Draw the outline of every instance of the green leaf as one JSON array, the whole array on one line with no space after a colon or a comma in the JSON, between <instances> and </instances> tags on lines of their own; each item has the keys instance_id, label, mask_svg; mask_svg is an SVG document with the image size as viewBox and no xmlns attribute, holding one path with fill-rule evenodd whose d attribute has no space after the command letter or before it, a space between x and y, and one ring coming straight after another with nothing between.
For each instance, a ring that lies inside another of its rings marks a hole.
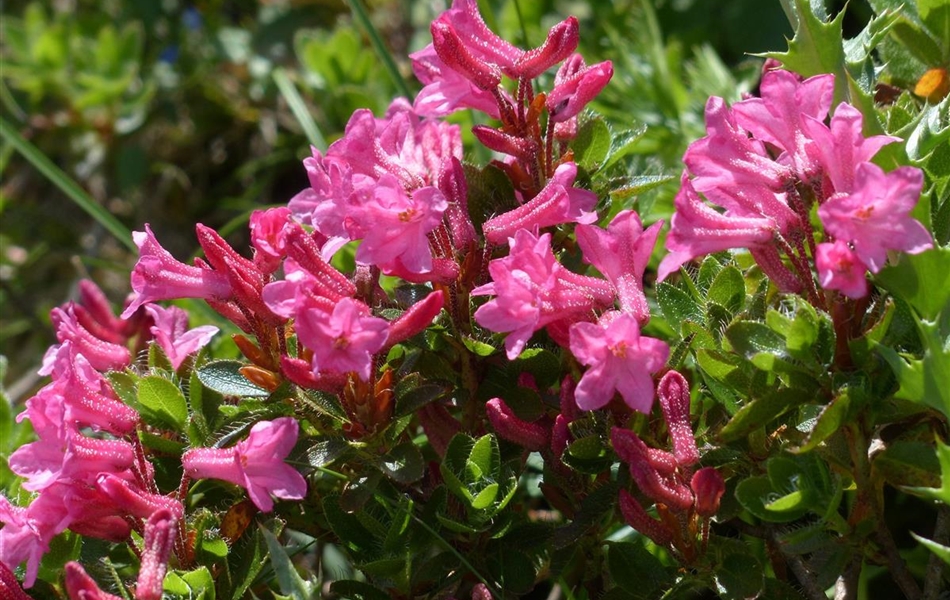
<instances>
[{"instance_id":1,"label":"green leaf","mask_svg":"<svg viewBox=\"0 0 950 600\"><path fill-rule=\"evenodd\" d=\"M950 251L950 247L932 249L916 255L902 254L898 264L884 268L875 277L877 283L912 306L923 319L930 321L937 319L941 312L950 313Z\"/></svg>"},{"instance_id":2,"label":"green leaf","mask_svg":"<svg viewBox=\"0 0 950 600\"><path fill-rule=\"evenodd\" d=\"M789 388L783 388L763 397L757 398L742 406L720 432L719 437L725 442L732 442L743 438L786 412L792 408L809 400L801 391Z\"/></svg>"},{"instance_id":3,"label":"green leaf","mask_svg":"<svg viewBox=\"0 0 950 600\"><path fill-rule=\"evenodd\" d=\"M228 555L229 569L236 579L231 590L231 600L239 600L245 597L245 593L252 584L266 563L267 547L259 528L252 528L253 535L244 535L230 550Z\"/></svg>"},{"instance_id":4,"label":"green leaf","mask_svg":"<svg viewBox=\"0 0 950 600\"><path fill-rule=\"evenodd\" d=\"M266 397L270 395L269 391L254 384L247 380L239 371L245 364L239 361L227 360L221 360L208 363L197 370L197 375L202 384L210 389L227 396L250 397Z\"/></svg>"},{"instance_id":5,"label":"green leaf","mask_svg":"<svg viewBox=\"0 0 950 600\"><path fill-rule=\"evenodd\" d=\"M807 506L799 504L792 510L772 511L767 507L768 503L782 496L774 490L768 477L759 476L757 477L750 477L739 482L736 488L736 498L744 508L757 517L765 521L778 523L791 522L805 515L808 510Z\"/></svg>"},{"instance_id":6,"label":"green leaf","mask_svg":"<svg viewBox=\"0 0 950 600\"><path fill-rule=\"evenodd\" d=\"M902 489L909 492L923 497L942 502L950 507L950 446L949 446L937 440L936 447L936 452L939 464L941 481L940 487L917 487L909 486Z\"/></svg>"},{"instance_id":7,"label":"green leaf","mask_svg":"<svg viewBox=\"0 0 950 600\"><path fill-rule=\"evenodd\" d=\"M636 599L649 600L660 596L659 592L670 585L672 581L669 570L661 563L659 559L646 549L641 542L607 542L607 565L609 573L615 584L622 588Z\"/></svg>"},{"instance_id":8,"label":"green leaf","mask_svg":"<svg viewBox=\"0 0 950 600\"><path fill-rule=\"evenodd\" d=\"M950 564L950 547L944 546L932 540L920 536L913 532L910 532L913 537L949 566Z\"/></svg>"},{"instance_id":9,"label":"green leaf","mask_svg":"<svg viewBox=\"0 0 950 600\"><path fill-rule=\"evenodd\" d=\"M929 322L917 320L918 327L924 346L924 356L920 359L905 359L891 348L881 345L876 346L878 351L892 368L900 385L895 397L924 404L941 412L950 419L950 387L946 384L950 379L950 346L946 342L946 336L941 334L937 325Z\"/></svg>"},{"instance_id":10,"label":"green leaf","mask_svg":"<svg viewBox=\"0 0 950 600\"><path fill-rule=\"evenodd\" d=\"M724 597L741 599L757 597L763 583L763 573L762 566L758 559L750 553L735 553L726 555L716 567L716 579L726 592Z\"/></svg>"},{"instance_id":11,"label":"green leaf","mask_svg":"<svg viewBox=\"0 0 950 600\"><path fill-rule=\"evenodd\" d=\"M689 293L669 283L663 282L656 286L657 301L665 318L673 329L679 333L687 320L701 324L704 320L704 311L700 302Z\"/></svg>"},{"instance_id":12,"label":"green leaf","mask_svg":"<svg viewBox=\"0 0 950 600\"><path fill-rule=\"evenodd\" d=\"M411 414L423 406L444 396L448 391L446 386L435 383L426 383L418 373L412 373L402 378L398 383L394 391L396 404L394 415L397 418Z\"/></svg>"},{"instance_id":13,"label":"green leaf","mask_svg":"<svg viewBox=\"0 0 950 600\"><path fill-rule=\"evenodd\" d=\"M314 590L313 584L302 579L290 559L282 544L277 539L272 532L259 525L261 533L267 545L270 558L270 564L274 570L281 593L289 596L296 600L308 600L313 596Z\"/></svg>"},{"instance_id":14,"label":"green leaf","mask_svg":"<svg viewBox=\"0 0 950 600\"><path fill-rule=\"evenodd\" d=\"M750 359L760 353L767 353L775 355L784 355L786 344L784 337L764 324L756 321L738 321L733 323L727 328L725 335L735 351Z\"/></svg>"},{"instance_id":15,"label":"green leaf","mask_svg":"<svg viewBox=\"0 0 950 600\"><path fill-rule=\"evenodd\" d=\"M310 144L321 151L326 151L327 145L306 104L293 83L283 68L278 68L273 71L272 76L278 88L307 137Z\"/></svg>"},{"instance_id":16,"label":"green leaf","mask_svg":"<svg viewBox=\"0 0 950 600\"><path fill-rule=\"evenodd\" d=\"M940 483L940 472L942 467L932 445L923 442L902 440L890 444L882 451L875 455L872 465L875 470L882 475L887 482L895 487L928 488L936 488Z\"/></svg>"},{"instance_id":17,"label":"green leaf","mask_svg":"<svg viewBox=\"0 0 950 600\"><path fill-rule=\"evenodd\" d=\"M498 483L491 483L474 496L471 502L471 507L477 510L485 509L492 505L496 498L500 487Z\"/></svg>"},{"instance_id":18,"label":"green leaf","mask_svg":"<svg viewBox=\"0 0 950 600\"><path fill-rule=\"evenodd\" d=\"M671 175L640 175L621 178L612 183L609 194L612 202L618 202L633 197L662 186L673 181L677 180L677 176Z\"/></svg>"},{"instance_id":19,"label":"green leaf","mask_svg":"<svg viewBox=\"0 0 950 600\"><path fill-rule=\"evenodd\" d=\"M161 376L151 375L139 379L137 390L137 398L142 416L148 422L154 425L163 425L170 426L179 432L183 431L188 418L187 402L180 388L169 380Z\"/></svg>"},{"instance_id":20,"label":"green leaf","mask_svg":"<svg viewBox=\"0 0 950 600\"><path fill-rule=\"evenodd\" d=\"M337 395L323 392L316 390L305 390L298 387L298 398L305 404L312 409L320 413L325 414L339 421L348 421L348 418L341 405Z\"/></svg>"},{"instance_id":21,"label":"green leaf","mask_svg":"<svg viewBox=\"0 0 950 600\"><path fill-rule=\"evenodd\" d=\"M844 70L845 53L844 55L842 25L844 11L840 12L833 20L826 22L823 15L816 15L814 5L807 0L791 0L782 4L791 12L789 18L795 31L793 39L789 41L788 51L783 53L777 52L768 53L767 56L779 60L785 68L806 77L827 73L836 74L836 101L846 99L846 82Z\"/></svg>"},{"instance_id":22,"label":"green leaf","mask_svg":"<svg viewBox=\"0 0 950 600\"><path fill-rule=\"evenodd\" d=\"M607 157L611 144L611 136L610 129L602 118L594 117L584 122L578 130L575 139L571 142L571 147L574 153L574 160L576 164L589 172L593 172L597 170Z\"/></svg>"},{"instance_id":23,"label":"green leaf","mask_svg":"<svg viewBox=\"0 0 950 600\"><path fill-rule=\"evenodd\" d=\"M942 40L943 44L943 63L946 63L950 57L950 4L945 0L917 0L917 7L919 14L927 28L935 37L938 40Z\"/></svg>"},{"instance_id":24,"label":"green leaf","mask_svg":"<svg viewBox=\"0 0 950 600\"><path fill-rule=\"evenodd\" d=\"M377 556L377 538L360 521L355 515L346 512L341 508L339 495L327 495L322 502L324 514L331 529L343 545L359 556L373 557Z\"/></svg>"},{"instance_id":25,"label":"green leaf","mask_svg":"<svg viewBox=\"0 0 950 600\"><path fill-rule=\"evenodd\" d=\"M306 455L308 464L316 468L324 467L331 464L351 451L351 447L347 441L340 437L331 437L319 441L308 448Z\"/></svg>"},{"instance_id":26,"label":"green leaf","mask_svg":"<svg viewBox=\"0 0 950 600\"><path fill-rule=\"evenodd\" d=\"M407 485L419 480L424 475L425 467L423 458L418 448L411 442L406 442L395 447L386 454L378 459L377 465L387 477L400 484Z\"/></svg>"},{"instance_id":27,"label":"green leaf","mask_svg":"<svg viewBox=\"0 0 950 600\"><path fill-rule=\"evenodd\" d=\"M485 565L490 579L497 582L498 587L507 592L518 595L527 593L533 588L537 574L533 562L526 554L506 546L490 548Z\"/></svg>"},{"instance_id":28,"label":"green leaf","mask_svg":"<svg viewBox=\"0 0 950 600\"><path fill-rule=\"evenodd\" d=\"M712 282L707 293L707 302L712 302L726 309L732 317L741 310L744 304L746 292L744 279L740 270L731 265L721 269Z\"/></svg>"},{"instance_id":29,"label":"green leaf","mask_svg":"<svg viewBox=\"0 0 950 600\"><path fill-rule=\"evenodd\" d=\"M496 438L492 434L487 434L476 440L469 454L466 465L466 471L472 474L474 479L469 481L477 481L484 477L495 477L499 474L498 469L500 465L500 452Z\"/></svg>"},{"instance_id":30,"label":"green leaf","mask_svg":"<svg viewBox=\"0 0 950 600\"><path fill-rule=\"evenodd\" d=\"M841 428L846 423L851 412L850 389L846 387L833 401L823 408L814 427L809 434L805 443L795 450L802 453L811 451Z\"/></svg>"}]
</instances>

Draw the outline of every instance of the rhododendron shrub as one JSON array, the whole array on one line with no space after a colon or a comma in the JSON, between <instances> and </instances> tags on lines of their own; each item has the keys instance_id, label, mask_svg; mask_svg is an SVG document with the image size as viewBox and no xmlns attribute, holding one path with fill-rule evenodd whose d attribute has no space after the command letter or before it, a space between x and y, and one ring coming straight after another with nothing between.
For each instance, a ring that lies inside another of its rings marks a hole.
<instances>
[{"instance_id":1,"label":"rhododendron shrub","mask_svg":"<svg viewBox=\"0 0 950 600\"><path fill-rule=\"evenodd\" d=\"M714 96L705 104L705 135L688 145L667 220L657 218L616 182L630 180L625 147L592 109L614 74L611 61L588 64L578 51L583 28L575 16L556 23L536 48L519 48L489 29L474 0L457 0L431 23L432 43L410 56L422 89L415 98L395 98L384 115L357 109L339 139L302 160L310 184L282 205L250 214L247 252L202 223L195 230L203 255L189 264L176 259L146 223L133 237L139 253L121 316L92 282L50 315L56 338L39 372L50 378L17 416L35 435L6 459L18 482L0 498L0 589L13 599L37 590L73 599L294 597L425 598L682 598L701 588L728 598L824 598L826 588L854 598L863 570L883 567L906 598L937 597L950 529L949 452L941 440L949 429L950 256L946 247L947 180L930 161L948 130L945 100L892 129L868 82L852 77L855 45L835 37L841 65L815 64L801 44L830 44L827 24L796 2L796 39L789 51L766 61L757 93L732 103ZM913 534L934 554L927 574L909 567L886 518L893 507L884 491L922 498L937 526ZM452 112L479 111L471 137L495 158L477 165ZM346 569L321 568L324 558L345 562Z\"/></svg>"}]
</instances>

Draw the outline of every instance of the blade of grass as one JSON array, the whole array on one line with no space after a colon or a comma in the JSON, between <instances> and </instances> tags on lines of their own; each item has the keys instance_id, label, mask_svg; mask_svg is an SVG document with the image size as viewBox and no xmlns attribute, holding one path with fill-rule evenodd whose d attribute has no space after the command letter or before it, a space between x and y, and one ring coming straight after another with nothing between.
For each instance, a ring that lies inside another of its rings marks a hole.
<instances>
[{"instance_id":1,"label":"blade of grass","mask_svg":"<svg viewBox=\"0 0 950 600\"><path fill-rule=\"evenodd\" d=\"M8 142L51 182L55 185L75 203L92 217L103 227L133 252L139 252L132 240L131 233L120 221L102 207L72 179L58 167L39 149L20 135L4 118L0 117L0 136Z\"/></svg>"},{"instance_id":2,"label":"blade of grass","mask_svg":"<svg viewBox=\"0 0 950 600\"><path fill-rule=\"evenodd\" d=\"M322 152L326 150L326 143L319 128L309 112L303 99L283 68L279 68L273 71L273 78L278 88L306 135L311 145L315 147Z\"/></svg>"},{"instance_id":3,"label":"blade of grass","mask_svg":"<svg viewBox=\"0 0 950 600\"><path fill-rule=\"evenodd\" d=\"M361 0L346 0L355 18L368 35L374 48L397 87L400 94L411 100L414 96L405 80L402 76L390 52L383 42L378 31L372 23L363 5Z\"/></svg>"}]
</instances>

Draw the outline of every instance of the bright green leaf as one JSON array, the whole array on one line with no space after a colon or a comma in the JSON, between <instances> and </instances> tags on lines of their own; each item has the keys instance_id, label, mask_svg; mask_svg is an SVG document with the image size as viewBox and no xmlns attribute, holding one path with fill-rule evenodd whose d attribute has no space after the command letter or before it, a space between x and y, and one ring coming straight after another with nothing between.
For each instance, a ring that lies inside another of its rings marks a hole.
<instances>
[{"instance_id":1,"label":"bright green leaf","mask_svg":"<svg viewBox=\"0 0 950 600\"><path fill-rule=\"evenodd\" d=\"M170 426L179 431L183 431L188 417L187 402L180 388L168 379L155 375L150 375L139 380L137 390L137 399L143 418L152 424Z\"/></svg>"}]
</instances>

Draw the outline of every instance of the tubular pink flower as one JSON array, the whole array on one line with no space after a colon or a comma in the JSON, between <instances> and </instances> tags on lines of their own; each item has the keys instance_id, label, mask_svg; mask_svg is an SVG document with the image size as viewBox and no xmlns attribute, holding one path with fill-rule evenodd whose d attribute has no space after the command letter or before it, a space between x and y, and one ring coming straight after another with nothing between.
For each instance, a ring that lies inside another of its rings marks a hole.
<instances>
[{"instance_id":1,"label":"tubular pink flower","mask_svg":"<svg viewBox=\"0 0 950 600\"><path fill-rule=\"evenodd\" d=\"M330 265L321 255L320 249L315 239L300 228L293 228L287 235L287 254L303 272L311 277L307 279L315 294L334 300L353 296L356 292L356 288L348 278ZM285 273L289 270L285 261Z\"/></svg>"},{"instance_id":2,"label":"tubular pink flower","mask_svg":"<svg viewBox=\"0 0 950 600\"><path fill-rule=\"evenodd\" d=\"M706 467L693 474L690 485L695 497L695 510L700 516L711 517L719 511L720 501L726 490L725 482L721 474L714 467Z\"/></svg>"},{"instance_id":3,"label":"tubular pink flower","mask_svg":"<svg viewBox=\"0 0 950 600\"><path fill-rule=\"evenodd\" d=\"M89 280L81 280L78 285L78 289L80 297L80 305L84 310L84 315L77 311L77 317L82 325L99 338L109 342L118 343L123 343L126 337L125 332L125 322L116 316L110 302L100 288L93 282ZM89 317L91 321L95 323L95 327L84 319L85 314Z\"/></svg>"},{"instance_id":4,"label":"tubular pink flower","mask_svg":"<svg viewBox=\"0 0 950 600\"><path fill-rule=\"evenodd\" d=\"M657 387L657 393L660 405L673 447L674 456L677 464L682 467L688 467L698 462L700 457L695 441L694 433L690 421L690 397L689 384L681 374L674 370L670 370L661 379Z\"/></svg>"},{"instance_id":5,"label":"tubular pink flower","mask_svg":"<svg viewBox=\"0 0 950 600\"><path fill-rule=\"evenodd\" d=\"M117 514L130 515L137 518L145 519L160 510L166 511L176 519L181 519L184 514L184 508L181 502L174 498L159 494L154 494L143 490L128 480L120 476L111 473L99 475L96 482L97 491L101 492L115 508Z\"/></svg>"},{"instance_id":6,"label":"tubular pink flower","mask_svg":"<svg viewBox=\"0 0 950 600\"><path fill-rule=\"evenodd\" d=\"M550 233L537 236L523 229L515 232L515 237L509 240L510 254L506 257L491 261L488 268L493 281L472 291L473 296L494 294L498 297L479 307L474 316L479 325L495 332L510 332L505 342L507 356L512 360L520 354L533 332L553 322L577 313L586 313L599 304L612 301L612 293L603 289L602 280L575 275L557 263L551 249Z\"/></svg>"},{"instance_id":7,"label":"tubular pink flower","mask_svg":"<svg viewBox=\"0 0 950 600\"><path fill-rule=\"evenodd\" d=\"M326 372L346 373L355 372L364 381L369 381L373 354L381 350L385 344L389 333L389 322L373 316L366 305L354 299L344 298L337 303L331 312L317 308L306 309L297 314L295 324L301 344L313 351L313 369L315 373Z\"/></svg>"},{"instance_id":8,"label":"tubular pink flower","mask_svg":"<svg viewBox=\"0 0 950 600\"><path fill-rule=\"evenodd\" d=\"M621 489L619 497L619 506L624 519L633 529L649 538L659 546L671 546L673 539L672 534L664 523L650 516L635 498L625 490Z\"/></svg>"},{"instance_id":9,"label":"tubular pink flower","mask_svg":"<svg viewBox=\"0 0 950 600\"><path fill-rule=\"evenodd\" d=\"M897 137L881 135L864 138L863 133L863 117L860 111L847 103L837 105L829 127L816 118L807 118L803 121L804 131L814 142L814 149L820 166L831 185L825 195L830 196L834 193L847 193L852 192L857 165L869 161L883 146L899 141Z\"/></svg>"},{"instance_id":10,"label":"tubular pink flower","mask_svg":"<svg viewBox=\"0 0 950 600\"><path fill-rule=\"evenodd\" d=\"M834 75L820 75L801 81L797 75L785 70L770 70L763 75L760 89L762 98L750 98L737 103L733 107L737 123L752 134L756 139L773 144L784 150L777 162L790 166L801 180L807 181L818 172L816 142L806 133L804 122L810 117L822 122L827 115L832 103L834 88Z\"/></svg>"},{"instance_id":11,"label":"tubular pink flower","mask_svg":"<svg viewBox=\"0 0 950 600\"><path fill-rule=\"evenodd\" d=\"M854 181L854 188L850 193L836 194L819 207L818 214L827 231L837 239L850 242L856 256L874 274L885 266L888 250L900 250L914 255L933 247L931 235L924 226L909 215L919 199L923 183L923 172L913 167L901 167L888 173L872 163L862 163L857 166Z\"/></svg>"},{"instance_id":12,"label":"tubular pink flower","mask_svg":"<svg viewBox=\"0 0 950 600\"><path fill-rule=\"evenodd\" d=\"M651 449L632 431L614 427L611 431L611 441L615 451L622 461L627 463L632 477L642 492L655 501L680 511L687 511L693 506L694 500L691 490L677 479L675 472L661 473L649 460Z\"/></svg>"},{"instance_id":13,"label":"tubular pink flower","mask_svg":"<svg viewBox=\"0 0 950 600\"><path fill-rule=\"evenodd\" d=\"M546 98L545 103L552 121L556 123L562 123L578 115L590 101L598 95L609 82L613 74L612 61L606 61L589 66L585 66L583 59L578 54L574 54L558 71L553 88Z\"/></svg>"},{"instance_id":14,"label":"tubular pink flower","mask_svg":"<svg viewBox=\"0 0 950 600\"><path fill-rule=\"evenodd\" d=\"M546 38L542 45L534 49L526 51L519 59L514 68L521 78L534 79L553 66L568 58L578 46L579 40L579 24L576 17L571 16L550 29Z\"/></svg>"},{"instance_id":15,"label":"tubular pink flower","mask_svg":"<svg viewBox=\"0 0 950 600\"><path fill-rule=\"evenodd\" d=\"M155 337L155 341L162 349L172 364L173 368L177 370L189 355L197 352L210 342L211 338L220 330L216 327L207 325L188 330L188 313L179 307L164 308L154 304L147 304L145 309L154 321L154 325L150 327L150 331Z\"/></svg>"},{"instance_id":16,"label":"tubular pink flower","mask_svg":"<svg viewBox=\"0 0 950 600\"><path fill-rule=\"evenodd\" d=\"M139 573L137 580L135 594L136 600L161 600L163 593L163 581L167 570L169 557L174 541L177 520L167 509L160 509L150 516L145 525L143 549Z\"/></svg>"},{"instance_id":17,"label":"tubular pink flower","mask_svg":"<svg viewBox=\"0 0 950 600\"><path fill-rule=\"evenodd\" d=\"M65 420L91 426L118 436L132 433L140 420L138 412L117 399L108 381L93 368L83 356L77 354L67 365L62 378L63 384L60 389L64 398Z\"/></svg>"},{"instance_id":18,"label":"tubular pink flower","mask_svg":"<svg viewBox=\"0 0 950 600\"><path fill-rule=\"evenodd\" d=\"M231 300L246 312L252 313L257 319L272 320L273 316L267 309L261 297L262 290L269 277L264 274L254 262L242 256L213 229L200 223L196 227L196 235L208 261L216 272L224 274L230 283L231 291Z\"/></svg>"},{"instance_id":19,"label":"tubular pink flower","mask_svg":"<svg viewBox=\"0 0 950 600\"><path fill-rule=\"evenodd\" d=\"M866 277L867 267L843 240L838 240L832 243L822 243L817 245L815 260L820 285L825 289L836 290L848 297L854 299L866 297L869 292L869 287Z\"/></svg>"},{"instance_id":20,"label":"tubular pink flower","mask_svg":"<svg viewBox=\"0 0 950 600\"><path fill-rule=\"evenodd\" d=\"M583 253L585 261L597 268L613 285L617 292L621 310L634 316L640 324L645 324L650 319L649 308L643 290L643 277L663 221L658 222L644 231L638 214L632 211L620 211L605 230L593 225L578 225L575 229L577 242Z\"/></svg>"},{"instance_id":21,"label":"tubular pink flower","mask_svg":"<svg viewBox=\"0 0 950 600\"><path fill-rule=\"evenodd\" d=\"M681 266L696 257L733 248L753 248L766 245L773 241L777 228L775 221L766 217L738 216L716 212L700 198L685 172L681 180L681 187L674 201L676 210L671 221L671 229L666 241L666 247L670 252L661 262L658 269L658 281L662 281Z\"/></svg>"},{"instance_id":22,"label":"tubular pink flower","mask_svg":"<svg viewBox=\"0 0 950 600\"><path fill-rule=\"evenodd\" d=\"M56 331L57 338L61 344L69 341L73 352L85 357L97 371L121 370L131 363L131 354L126 347L97 338L79 323L76 316L75 305L71 302L64 307L52 309L50 316ZM48 351L40 375L49 375L52 371L48 357L59 353L60 346L53 346Z\"/></svg>"},{"instance_id":23,"label":"tubular pink flower","mask_svg":"<svg viewBox=\"0 0 950 600\"><path fill-rule=\"evenodd\" d=\"M295 225L289 221L290 209L284 206L263 210L256 210L252 212L250 219L250 228L251 242L255 250L254 255L254 262L264 273L273 273L279 266L281 260L285 255L285 239L287 230Z\"/></svg>"},{"instance_id":24,"label":"tubular pink flower","mask_svg":"<svg viewBox=\"0 0 950 600\"><path fill-rule=\"evenodd\" d=\"M144 232L133 232L133 238L139 249L140 257L132 273L131 282L135 296L133 300L124 310L121 317L126 320L143 304L156 301L186 298L195 298L225 300L231 296L231 286L226 275L208 268L191 267L178 261L160 245L147 224Z\"/></svg>"},{"instance_id":25,"label":"tubular pink flower","mask_svg":"<svg viewBox=\"0 0 950 600\"><path fill-rule=\"evenodd\" d=\"M492 93L478 88L468 79L444 63L435 50L433 44L429 44L420 51L410 54L413 72L424 86L414 100L413 109L419 115L429 117L441 117L466 108L482 111L493 118L499 118L499 110L497 102ZM504 97L506 92L500 91Z\"/></svg>"},{"instance_id":26,"label":"tubular pink flower","mask_svg":"<svg viewBox=\"0 0 950 600\"><path fill-rule=\"evenodd\" d=\"M0 562L0 596L6 600L32 600L32 598L26 594L17 580L15 575L11 569L6 566L3 562Z\"/></svg>"},{"instance_id":27,"label":"tubular pink flower","mask_svg":"<svg viewBox=\"0 0 950 600\"><path fill-rule=\"evenodd\" d=\"M121 598L101 590L98 585L86 572L80 563L72 561L65 564L65 588L70 600L121 600Z\"/></svg>"},{"instance_id":28,"label":"tubular pink flower","mask_svg":"<svg viewBox=\"0 0 950 600\"><path fill-rule=\"evenodd\" d=\"M447 25L453 30L463 46L475 59L495 65L513 79L517 79L519 74L516 66L523 57L525 52L509 43L491 31L486 25L479 12L476 0L453 0L451 8L443 13L436 19L436 23Z\"/></svg>"},{"instance_id":29,"label":"tubular pink flower","mask_svg":"<svg viewBox=\"0 0 950 600\"><path fill-rule=\"evenodd\" d=\"M460 74L478 89L487 91L495 88L501 83L502 73L497 66L474 55L469 49L450 24L443 20L438 19L431 24L430 29L433 40L433 47L438 56L444 64L454 71Z\"/></svg>"},{"instance_id":30,"label":"tubular pink flower","mask_svg":"<svg viewBox=\"0 0 950 600\"><path fill-rule=\"evenodd\" d=\"M230 448L197 448L189 450L181 458L187 476L197 479L218 479L238 485L246 489L250 498L261 511L270 512L274 506L271 496L283 499L300 500L306 493L307 487L305 479L294 469L283 462L297 441L298 423L291 417L284 417L269 421L261 421L253 426L247 438Z\"/></svg>"},{"instance_id":31,"label":"tubular pink flower","mask_svg":"<svg viewBox=\"0 0 950 600\"><path fill-rule=\"evenodd\" d=\"M627 313L604 313L598 324L588 323L577 323L570 329L570 349L579 362L590 367L578 383L575 394L578 407L583 410L593 410L605 406L618 391L627 405L636 410L645 414L650 412L654 396L654 387L651 375L664 366L669 354L669 347L661 340L641 336L637 319Z\"/></svg>"},{"instance_id":32,"label":"tubular pink flower","mask_svg":"<svg viewBox=\"0 0 950 600\"><path fill-rule=\"evenodd\" d=\"M67 528L70 519L61 503L54 498L41 494L26 508L14 506L4 497L0 495L0 522L3 526L0 530L0 562L12 570L23 562L27 563L23 586L28 589L34 584L43 555L49 551L49 545L53 538Z\"/></svg>"},{"instance_id":33,"label":"tubular pink flower","mask_svg":"<svg viewBox=\"0 0 950 600\"><path fill-rule=\"evenodd\" d=\"M536 423L528 422L521 419L499 398L493 398L486 403L486 413L493 428L500 437L532 451L539 451L549 446L550 432L546 428Z\"/></svg>"},{"instance_id":34,"label":"tubular pink flower","mask_svg":"<svg viewBox=\"0 0 950 600\"><path fill-rule=\"evenodd\" d=\"M389 324L389 333L384 347L391 347L425 330L439 314L444 304L444 293L439 289L427 295L423 300L412 305L401 315Z\"/></svg>"},{"instance_id":35,"label":"tubular pink flower","mask_svg":"<svg viewBox=\"0 0 950 600\"><path fill-rule=\"evenodd\" d=\"M597 217L593 210L597 202L597 196L593 192L572 187L577 173L577 168L574 163L569 162L561 165L555 170L555 174L535 197L517 208L490 219L483 224L483 231L486 238L494 244L502 244L522 229L532 231L545 227L570 222L589 224L595 221Z\"/></svg>"}]
</instances>

